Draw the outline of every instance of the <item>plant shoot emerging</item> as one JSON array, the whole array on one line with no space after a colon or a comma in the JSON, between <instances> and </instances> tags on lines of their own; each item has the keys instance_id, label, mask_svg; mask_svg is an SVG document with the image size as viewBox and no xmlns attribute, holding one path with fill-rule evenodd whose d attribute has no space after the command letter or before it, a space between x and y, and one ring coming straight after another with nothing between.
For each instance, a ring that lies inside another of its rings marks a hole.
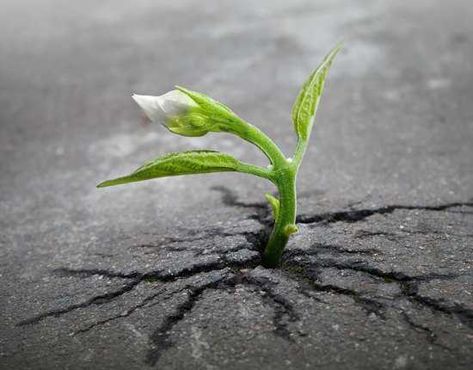
<instances>
[{"instance_id":1,"label":"plant shoot emerging","mask_svg":"<svg viewBox=\"0 0 473 370\"><path fill-rule=\"evenodd\" d=\"M203 136L210 132L224 132L233 134L257 146L268 158L270 165L265 168L242 162L227 154L210 150L197 150L168 154L145 163L129 175L102 182L97 187L106 187L168 176L231 171L236 171L261 177L270 181L277 187L278 193L277 198L267 192L266 197L272 208L274 219L274 226L268 242L264 251L263 262L266 267L275 267L279 265L283 251L291 234L299 231L295 223L297 198L296 187L296 179L299 168L308 144L318 105L323 91L325 79L334 58L340 49L338 45L326 57L304 83L292 109L292 119L298 142L293 157L287 158L272 140L260 130L238 116L227 107L205 95L180 87L161 96L132 95L134 99L151 121L160 123L173 133L184 136Z\"/></svg>"}]
</instances>

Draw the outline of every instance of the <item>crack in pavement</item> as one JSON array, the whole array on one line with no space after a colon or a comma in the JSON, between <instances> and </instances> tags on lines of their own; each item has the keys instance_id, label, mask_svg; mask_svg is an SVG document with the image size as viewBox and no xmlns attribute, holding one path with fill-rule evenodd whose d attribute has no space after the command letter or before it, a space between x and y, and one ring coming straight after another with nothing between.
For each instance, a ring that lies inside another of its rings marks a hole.
<instances>
[{"instance_id":1,"label":"crack in pavement","mask_svg":"<svg viewBox=\"0 0 473 370\"><path fill-rule=\"evenodd\" d=\"M435 211L442 211L457 207L473 207L473 201L468 202L455 202L432 206L424 205L426 206L394 205L390 205L372 209L358 209L334 212L330 212L313 215L301 215L296 218L296 222L301 224L322 223L331 223L340 222L353 223L362 221L371 216L378 214L390 214L397 210L412 210Z\"/></svg>"},{"instance_id":2,"label":"crack in pavement","mask_svg":"<svg viewBox=\"0 0 473 370\"><path fill-rule=\"evenodd\" d=\"M329 244L315 243L309 247L312 249L309 251L304 251L300 249L296 249L288 251L286 251L286 255L289 254L296 254L296 251L303 251L303 255L307 256L309 255L313 256L317 256L322 253L332 253L334 252L339 255L347 254L348 255L373 255L382 254L382 251L374 248L360 249L347 249L342 246L334 244Z\"/></svg>"},{"instance_id":3,"label":"crack in pavement","mask_svg":"<svg viewBox=\"0 0 473 370\"><path fill-rule=\"evenodd\" d=\"M45 319L49 317L58 317L64 314L66 314L80 308L85 308L92 305L101 305L107 303L128 292L135 288L139 284L140 280L138 279L134 279L129 283L125 285L121 288L107 293L95 296L83 302L67 306L65 308L50 310L39 314L30 318L20 321L16 326L23 326L27 325L36 324Z\"/></svg>"},{"instance_id":4,"label":"crack in pavement","mask_svg":"<svg viewBox=\"0 0 473 370\"><path fill-rule=\"evenodd\" d=\"M271 282L268 278L250 276L249 274L240 274L235 277L234 285L244 285L256 288L264 293L263 297L263 301L271 307L274 311L273 324L275 328L274 333L278 336L290 342L294 342L291 333L287 327L287 322L296 322L300 320L299 316L296 312L291 302L281 295L276 293L273 288L278 284Z\"/></svg>"},{"instance_id":5,"label":"crack in pavement","mask_svg":"<svg viewBox=\"0 0 473 370\"><path fill-rule=\"evenodd\" d=\"M222 253L218 253L213 250L206 250L203 245L193 246L174 246L177 242L170 245L160 244L149 244L134 246L133 248L139 247L144 249L147 248L151 250L149 251L141 252L145 255L158 253L162 251L165 252L191 252L196 257L208 255L216 255L222 258L228 258L229 254L245 250L247 251L261 253L264 247L264 242L267 238L267 234L265 230L259 230L261 231L251 232L227 233L222 233L219 237L226 237L241 236L245 238L247 244L241 244L229 249ZM201 240L205 240L204 237L193 239L184 239L184 242ZM208 241L211 243L212 239Z\"/></svg>"},{"instance_id":6,"label":"crack in pavement","mask_svg":"<svg viewBox=\"0 0 473 370\"><path fill-rule=\"evenodd\" d=\"M216 255L216 260L196 263L176 271L159 269L146 272L133 271L127 272L95 268L60 268L53 271L56 275L83 278L102 276L110 279L119 278L127 281L121 288L92 297L85 301L62 308L50 310L19 322L17 326L33 325L49 317L58 317L75 310L108 303L135 289L142 282L170 283L193 277L200 274L222 271L228 268L231 274L199 285L187 284L182 288L163 297L163 288L147 296L124 312L95 322L76 331L74 335L88 332L97 327L129 316L139 309L156 304L156 299L161 298L160 302L174 297L178 292L187 291L186 299L169 314L150 337L151 347L145 361L151 365L156 364L163 353L175 344L171 339L172 329L190 313L206 291L212 289L232 290L239 284L261 291L263 303L271 307L273 315L274 334L294 344L294 333L290 331L288 324L301 320L295 308L288 299L275 291L276 284L265 278L250 276L251 271L261 263L261 255L252 255L248 258L237 260L230 258L231 253L248 250L262 252L271 227L270 210L266 203L242 203L230 189L223 187L215 187L212 189L221 192L224 205L257 210L255 214L246 217L258 221L262 226L262 230L255 232L227 232L222 228L213 228L182 238L164 238L157 244L140 245L133 248L154 248L187 242L207 240L219 236L224 237L243 236L250 245L239 245L222 253L208 253ZM415 323L407 313L393 303L377 297L373 298L361 292L331 283L326 285L318 280L321 270L330 268L359 272L380 280L399 285L401 294L392 300L405 298L421 307L426 307L433 311L456 317L469 328L473 328L473 311L457 304L420 295L418 291L419 283L436 279L450 280L464 275L456 274L436 274L410 275L400 271L385 271L364 260L337 260L334 256L371 256L383 253L375 248L362 249L349 249L339 245L319 243L312 245L311 250L294 249L284 252L283 275L298 284L298 292L307 297L328 304L311 292L325 292L349 297L369 315L374 313L386 321L386 310L392 309L401 314L403 319L412 330L424 333L427 341L436 345L437 334L431 328ZM455 202L433 206L390 205L373 209L363 209L299 216L297 222L302 223L318 223L327 224L337 222L352 223L362 221L375 214L390 214L397 210L445 211L457 207L473 207L473 202ZM360 239L376 236L396 239L400 235L391 232L358 230L354 237ZM170 251L187 251L196 252L194 248L181 248L177 246ZM441 345L446 350L452 349Z\"/></svg>"},{"instance_id":7,"label":"crack in pavement","mask_svg":"<svg viewBox=\"0 0 473 370\"><path fill-rule=\"evenodd\" d=\"M177 273L159 270L143 273L136 272L124 273L100 269L75 269L63 268L54 270L55 273L68 276L75 276L81 278L85 278L97 275L109 278L114 278L133 279L121 288L101 295L95 296L83 302L67 306L63 308L46 311L37 315L19 322L16 326L23 326L31 324L36 324L49 317L58 317L78 309L87 307L93 305L98 305L107 303L134 289L142 281L158 282L165 283L191 277L197 274L219 270L227 267L234 268L242 267L242 263L228 261L224 257L217 261L192 265L191 267L183 269ZM243 261L243 267L253 267L259 264L259 259L255 258L251 261Z\"/></svg>"},{"instance_id":8,"label":"crack in pavement","mask_svg":"<svg viewBox=\"0 0 473 370\"><path fill-rule=\"evenodd\" d=\"M297 264L292 266L286 265L283 267L283 271L287 277L299 283L301 290L306 297L315 298L306 292L309 290L343 295L349 297L364 310L366 311L367 315L374 313L384 319L384 305L378 301L374 299L366 297L357 291L331 284L322 284L317 282L318 278L317 277L318 273L313 266L299 265Z\"/></svg>"},{"instance_id":9,"label":"crack in pavement","mask_svg":"<svg viewBox=\"0 0 473 370\"><path fill-rule=\"evenodd\" d=\"M441 274L435 273L419 275L410 275L397 271L383 271L383 270L369 265L366 261L360 260L346 260L340 261L332 258L320 257L320 251L316 250L307 251L301 250L291 250L284 255L285 263L289 264L294 263L301 263L300 259L306 259L306 263L314 267L334 268L341 270L351 270L365 273L377 277L381 278L385 281L394 281L398 282L415 281L428 281L436 279L441 279L446 280L456 278L467 274ZM324 245L323 247L327 250L338 251L337 248L328 247ZM307 261L309 257L317 257L319 259ZM354 250L353 255L361 251ZM347 252L342 250L342 254Z\"/></svg>"},{"instance_id":10,"label":"crack in pavement","mask_svg":"<svg viewBox=\"0 0 473 370\"><path fill-rule=\"evenodd\" d=\"M121 318L128 317L137 310L146 306L155 299L163 293L160 291L142 299L140 303L117 315L109 317L105 319L97 321L90 325L81 329L75 331L72 335L75 335L88 332L98 326L104 325L111 322ZM172 296L164 298L165 300L171 298ZM177 291L173 293L178 293Z\"/></svg>"},{"instance_id":11,"label":"crack in pavement","mask_svg":"<svg viewBox=\"0 0 473 370\"><path fill-rule=\"evenodd\" d=\"M426 338L426 340L432 344L440 347L446 350L451 351L453 350L449 347L440 343L438 343L438 336L433 330L426 326L416 323L408 314L405 310L401 310L401 316L408 325L415 330L424 334Z\"/></svg>"},{"instance_id":12,"label":"crack in pavement","mask_svg":"<svg viewBox=\"0 0 473 370\"><path fill-rule=\"evenodd\" d=\"M385 272L379 269L369 266L365 263L360 263L360 261L340 263L334 260L321 260L314 262L291 260L286 262L283 270L289 276L310 287L314 290L336 293L352 297L354 301L369 313L374 312L383 318L383 312L387 307L385 302L378 300L366 297L358 291L331 284L326 284L318 283L318 273L317 268L334 268L344 270L350 270L364 273L390 282L394 282L398 284L401 290L403 296L416 303L433 311L456 317L465 325L473 330L473 311L456 303L451 306L443 300L437 300L424 296L418 294L418 284L422 282L440 279L448 280L466 275L462 274L431 274L410 276L399 272Z\"/></svg>"},{"instance_id":13,"label":"crack in pavement","mask_svg":"<svg viewBox=\"0 0 473 370\"><path fill-rule=\"evenodd\" d=\"M240 270L230 276L226 276L200 286L189 286L185 288L189 291L184 302L178 305L172 314L166 317L163 322L154 332L151 336L152 347L149 351L145 362L153 367L158 362L161 356L167 349L171 348L174 344L170 337L172 333L172 329L185 318L188 313L192 311L205 292L211 289L223 290L228 291L238 285L243 285L256 288L264 293L263 297L263 302L269 305L274 312L273 317L274 334L294 344L291 332L287 329L287 322L295 322L300 319L293 306L287 299L273 291L273 287L275 284L264 278L256 278L248 275L247 270L244 271Z\"/></svg>"},{"instance_id":14,"label":"crack in pavement","mask_svg":"<svg viewBox=\"0 0 473 370\"><path fill-rule=\"evenodd\" d=\"M435 299L425 296L419 294L418 290L419 286L416 282L406 282L400 286L404 294L413 301L423 306L431 309L432 311L450 315L455 316L465 325L472 329L473 329L473 310L470 309L455 303L449 305L445 300L441 299Z\"/></svg>"},{"instance_id":15,"label":"crack in pavement","mask_svg":"<svg viewBox=\"0 0 473 370\"><path fill-rule=\"evenodd\" d=\"M170 337L173 327L183 320L187 313L191 312L205 291L209 289L218 289L225 281L227 277L223 276L222 278L213 280L200 286L187 286L184 290L188 290L188 292L185 300L177 306L173 313L165 317L163 322L153 333L150 337L152 347L148 352L145 362L153 367L158 362L162 354L168 349L173 347L174 344Z\"/></svg>"},{"instance_id":16,"label":"crack in pavement","mask_svg":"<svg viewBox=\"0 0 473 370\"><path fill-rule=\"evenodd\" d=\"M187 299L177 307L174 313L166 317L162 325L156 329L154 333L151 335L150 340L153 344L153 348L149 350L145 362L153 367L158 361L163 353L175 344L170 339L171 329L179 322L184 319L186 313L191 311L202 294L205 290L205 286L201 288L190 288Z\"/></svg>"}]
</instances>

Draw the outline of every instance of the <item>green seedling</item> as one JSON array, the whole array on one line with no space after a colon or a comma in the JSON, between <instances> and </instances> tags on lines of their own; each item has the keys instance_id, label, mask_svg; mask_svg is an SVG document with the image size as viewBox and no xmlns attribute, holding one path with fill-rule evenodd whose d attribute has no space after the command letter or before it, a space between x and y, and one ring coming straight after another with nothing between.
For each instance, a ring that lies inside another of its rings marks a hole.
<instances>
[{"instance_id":1,"label":"green seedling","mask_svg":"<svg viewBox=\"0 0 473 370\"><path fill-rule=\"evenodd\" d=\"M231 133L257 146L266 156L270 163L266 168L243 162L227 154L210 150L196 150L170 154L148 161L129 175L105 181L99 184L99 188L169 176L234 171L253 175L269 180L278 188L278 198L268 193L266 197L271 206L274 219L274 226L263 254L263 264L268 267L275 267L279 265L283 251L291 234L298 232L296 224L296 208L297 202L296 179L299 168L308 144L318 105L323 91L325 79L334 58L340 49L338 45L326 57L304 83L292 109L292 118L298 142L293 157L287 158L273 141L264 133L256 127L242 119L227 107L205 95L180 87L161 96L132 95L134 99L152 121L163 124L169 131L179 135L192 137L203 136L210 132L220 132Z\"/></svg>"}]
</instances>

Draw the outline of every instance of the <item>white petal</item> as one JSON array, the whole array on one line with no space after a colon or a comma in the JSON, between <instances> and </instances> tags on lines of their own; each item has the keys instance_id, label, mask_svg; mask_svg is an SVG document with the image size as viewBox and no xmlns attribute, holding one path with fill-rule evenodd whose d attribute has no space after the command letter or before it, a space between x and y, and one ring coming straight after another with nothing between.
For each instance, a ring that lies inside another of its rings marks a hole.
<instances>
[{"instance_id":1,"label":"white petal","mask_svg":"<svg viewBox=\"0 0 473 370\"><path fill-rule=\"evenodd\" d=\"M189 108L197 106L197 104L188 96L182 92L178 90L173 90L156 98L159 105L166 114L170 116L174 116L185 113L189 110Z\"/></svg>"},{"instance_id":2,"label":"white petal","mask_svg":"<svg viewBox=\"0 0 473 370\"><path fill-rule=\"evenodd\" d=\"M173 90L160 96L139 95L135 94L132 96L135 101L144 111L151 121L165 124L166 119L173 116L184 114L191 108L197 106L197 105L190 97L178 90Z\"/></svg>"},{"instance_id":3,"label":"white petal","mask_svg":"<svg viewBox=\"0 0 473 370\"><path fill-rule=\"evenodd\" d=\"M163 123L166 117L165 113L162 109L158 102L159 97L146 95L141 95L133 94L132 97L135 101L142 109L151 121L156 122Z\"/></svg>"}]
</instances>

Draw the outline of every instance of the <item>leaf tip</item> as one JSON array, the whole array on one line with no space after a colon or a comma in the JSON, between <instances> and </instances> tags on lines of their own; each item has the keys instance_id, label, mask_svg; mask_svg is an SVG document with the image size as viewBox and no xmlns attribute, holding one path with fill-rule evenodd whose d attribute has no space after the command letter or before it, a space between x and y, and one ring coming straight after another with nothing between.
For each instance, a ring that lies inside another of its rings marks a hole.
<instances>
[{"instance_id":1,"label":"leaf tip","mask_svg":"<svg viewBox=\"0 0 473 370\"><path fill-rule=\"evenodd\" d=\"M104 181L96 185L96 188L101 188L109 186L107 184L108 181Z\"/></svg>"},{"instance_id":2,"label":"leaf tip","mask_svg":"<svg viewBox=\"0 0 473 370\"><path fill-rule=\"evenodd\" d=\"M344 46L344 45L343 41L339 41L334 48L330 50L330 51L326 56L324 60L324 63L327 63L329 67L330 65L336 56L341 50Z\"/></svg>"},{"instance_id":3,"label":"leaf tip","mask_svg":"<svg viewBox=\"0 0 473 370\"><path fill-rule=\"evenodd\" d=\"M182 86L178 85L174 85L175 89L176 89L184 93L188 94L190 91L190 90Z\"/></svg>"}]
</instances>

